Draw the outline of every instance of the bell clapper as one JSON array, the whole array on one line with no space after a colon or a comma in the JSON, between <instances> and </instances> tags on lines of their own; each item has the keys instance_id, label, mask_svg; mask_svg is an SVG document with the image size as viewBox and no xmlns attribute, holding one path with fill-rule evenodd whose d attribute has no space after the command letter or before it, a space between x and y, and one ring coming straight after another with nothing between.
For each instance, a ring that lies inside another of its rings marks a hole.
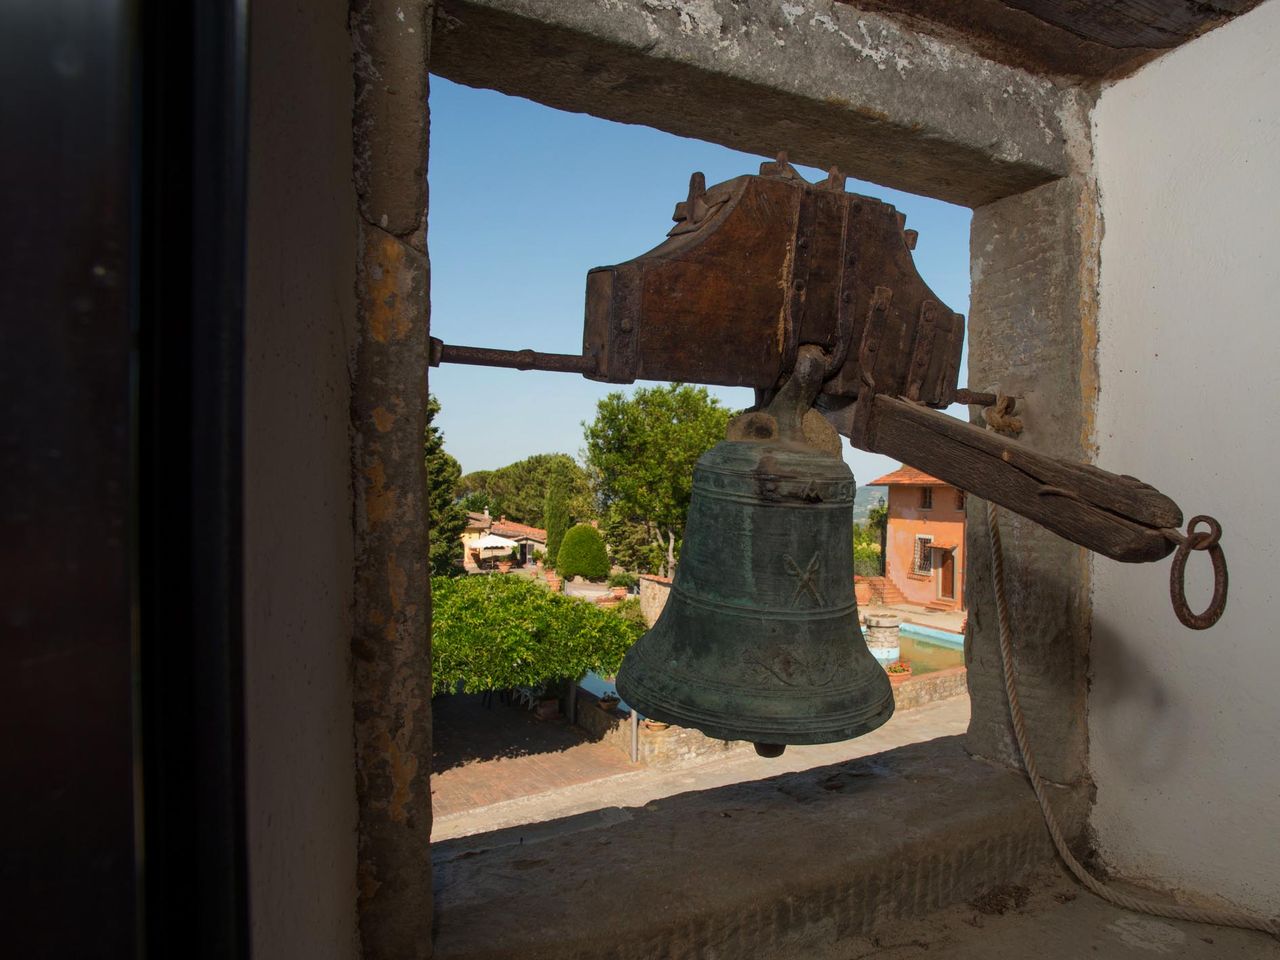
<instances>
[{"instance_id":1,"label":"bell clapper","mask_svg":"<svg viewBox=\"0 0 1280 960\"><path fill-rule=\"evenodd\" d=\"M786 748L783 744L762 743L757 742L753 744L755 751L760 757L767 758L776 758L782 755Z\"/></svg>"}]
</instances>

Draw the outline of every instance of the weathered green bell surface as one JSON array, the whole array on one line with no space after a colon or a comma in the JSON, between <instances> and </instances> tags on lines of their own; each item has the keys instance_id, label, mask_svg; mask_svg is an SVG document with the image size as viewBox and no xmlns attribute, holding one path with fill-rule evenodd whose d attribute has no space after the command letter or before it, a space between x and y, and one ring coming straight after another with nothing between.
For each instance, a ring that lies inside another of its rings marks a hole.
<instances>
[{"instance_id":1,"label":"weathered green bell surface","mask_svg":"<svg viewBox=\"0 0 1280 960\"><path fill-rule=\"evenodd\" d=\"M659 721L695 728L716 739L753 741L767 755L777 755L781 745L833 742L860 736L884 724L895 706L888 676L868 650L859 627L853 590L852 507L855 486L851 471L840 458L776 436L762 441L726 440L705 454L696 465L684 546L666 607L656 624L629 651L616 678L619 694L642 714Z\"/></svg>"}]
</instances>

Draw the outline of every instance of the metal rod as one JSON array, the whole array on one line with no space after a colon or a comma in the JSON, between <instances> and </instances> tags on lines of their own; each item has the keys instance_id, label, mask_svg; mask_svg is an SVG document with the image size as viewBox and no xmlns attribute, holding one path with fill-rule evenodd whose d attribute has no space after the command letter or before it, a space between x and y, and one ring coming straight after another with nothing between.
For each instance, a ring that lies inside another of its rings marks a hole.
<instances>
[{"instance_id":1,"label":"metal rod","mask_svg":"<svg viewBox=\"0 0 1280 960\"><path fill-rule=\"evenodd\" d=\"M597 358L581 355L546 353L530 350L508 350L447 344L436 338L431 338L430 351L430 366L437 366L443 363L474 365L565 373L575 373L590 376L598 372ZM955 393L955 402L968 405L993 406L997 401L997 394L960 388Z\"/></svg>"},{"instance_id":2,"label":"metal rod","mask_svg":"<svg viewBox=\"0 0 1280 960\"><path fill-rule=\"evenodd\" d=\"M958 388L955 395L955 402L967 405L994 406L997 401L997 395L992 393L973 391L966 388Z\"/></svg>"},{"instance_id":3,"label":"metal rod","mask_svg":"<svg viewBox=\"0 0 1280 960\"><path fill-rule=\"evenodd\" d=\"M639 717L634 707L632 707L630 712L631 756L631 761L636 764L639 759Z\"/></svg>"},{"instance_id":4,"label":"metal rod","mask_svg":"<svg viewBox=\"0 0 1280 960\"><path fill-rule=\"evenodd\" d=\"M517 351L446 344L432 337L431 350L431 365L436 366L442 363L450 363L512 368L522 370L540 370L552 372L591 374L597 371L597 363L594 358L582 355L544 353L526 349Z\"/></svg>"}]
</instances>

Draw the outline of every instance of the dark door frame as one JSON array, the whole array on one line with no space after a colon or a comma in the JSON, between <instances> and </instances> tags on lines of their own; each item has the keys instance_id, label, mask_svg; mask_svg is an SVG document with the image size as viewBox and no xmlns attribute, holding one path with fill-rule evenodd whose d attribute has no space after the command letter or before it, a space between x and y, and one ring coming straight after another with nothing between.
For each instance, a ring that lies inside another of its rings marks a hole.
<instances>
[{"instance_id":1,"label":"dark door frame","mask_svg":"<svg viewBox=\"0 0 1280 960\"><path fill-rule=\"evenodd\" d=\"M235 1L43 0L9 6L0 17L8 70L0 120L15 135L0 154L0 204L9 237L0 290L0 384L5 391L6 429L0 433L0 473L4 478L5 641L0 647L0 719L6 732L4 805L7 947L18 956L244 957L248 956L241 674L241 411L247 78L245 3Z\"/></svg>"},{"instance_id":2,"label":"dark door frame","mask_svg":"<svg viewBox=\"0 0 1280 960\"><path fill-rule=\"evenodd\" d=\"M956 572L955 551L953 547L951 550L939 551L944 554L938 568L938 580L937 595L938 599L954 601L956 596ZM949 581L951 589L946 593L945 586Z\"/></svg>"},{"instance_id":3,"label":"dark door frame","mask_svg":"<svg viewBox=\"0 0 1280 960\"><path fill-rule=\"evenodd\" d=\"M150 956L248 957L247 857L245 849L242 586L242 423L247 131L247 5L236 0L150 1L143 3L137 188L139 205L137 467L138 570L146 933Z\"/></svg>"}]
</instances>

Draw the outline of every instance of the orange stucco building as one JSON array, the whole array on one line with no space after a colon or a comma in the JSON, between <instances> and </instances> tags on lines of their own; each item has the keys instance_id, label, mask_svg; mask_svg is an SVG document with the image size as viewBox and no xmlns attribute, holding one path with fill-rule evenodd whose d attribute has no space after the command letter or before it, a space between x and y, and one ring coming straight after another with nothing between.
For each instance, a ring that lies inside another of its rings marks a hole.
<instances>
[{"instance_id":1,"label":"orange stucco building","mask_svg":"<svg viewBox=\"0 0 1280 960\"><path fill-rule=\"evenodd\" d=\"M885 578L907 602L939 610L964 610L965 530L964 492L912 467L903 467L872 482L870 486L888 487L885 556Z\"/></svg>"}]
</instances>

